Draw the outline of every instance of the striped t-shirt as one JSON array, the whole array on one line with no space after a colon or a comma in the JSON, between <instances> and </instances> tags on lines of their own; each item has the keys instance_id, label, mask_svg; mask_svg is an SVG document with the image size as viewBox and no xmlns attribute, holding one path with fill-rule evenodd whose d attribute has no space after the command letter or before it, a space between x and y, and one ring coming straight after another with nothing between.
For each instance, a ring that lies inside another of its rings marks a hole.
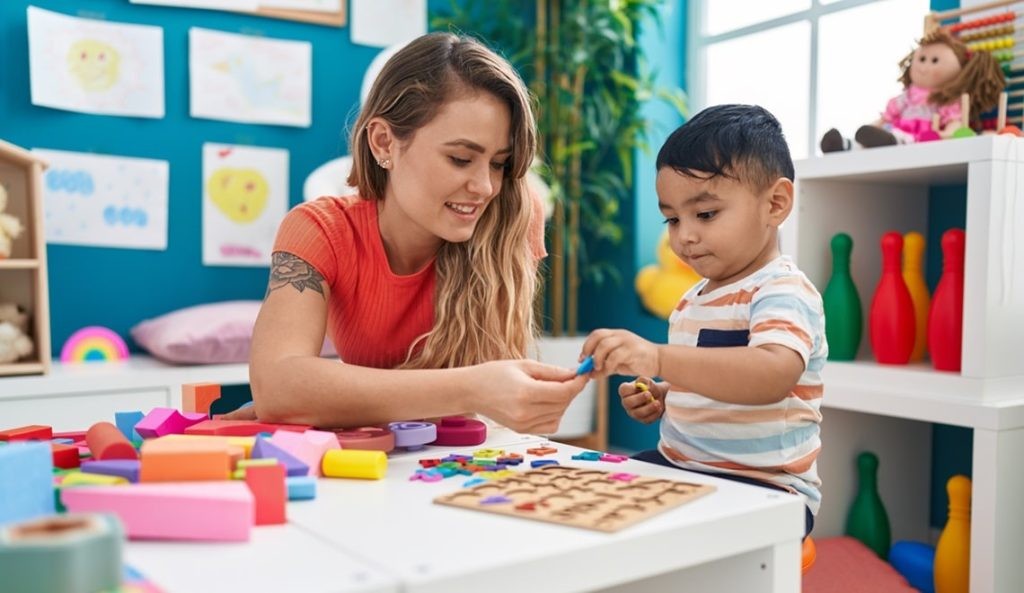
<instances>
[{"instance_id":1,"label":"striped t-shirt","mask_svg":"<svg viewBox=\"0 0 1024 593\"><path fill-rule=\"evenodd\" d=\"M726 403L670 387L661 424L659 449L664 456L682 468L744 476L778 485L803 495L811 512L817 514L821 497L816 461L820 448L820 409L823 387L820 373L827 357L822 296L788 257L779 257L744 279L702 294L708 280L699 282L685 294L669 320L669 344L703 347L782 345L800 354L806 367L797 384L782 401L766 405L745 405Z\"/></svg>"}]
</instances>

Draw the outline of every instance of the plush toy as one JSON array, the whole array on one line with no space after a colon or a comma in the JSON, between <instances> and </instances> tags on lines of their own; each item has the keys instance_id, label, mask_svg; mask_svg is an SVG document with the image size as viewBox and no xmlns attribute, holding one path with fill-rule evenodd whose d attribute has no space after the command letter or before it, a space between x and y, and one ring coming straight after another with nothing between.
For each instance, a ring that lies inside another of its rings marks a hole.
<instances>
[{"instance_id":1,"label":"plush toy","mask_svg":"<svg viewBox=\"0 0 1024 593\"><path fill-rule=\"evenodd\" d=\"M641 299L642 304L651 312L667 320L685 292L702 278L691 268L677 257L670 247L668 233L661 236L656 250L658 263L646 266L639 271L635 279L635 288Z\"/></svg>"},{"instance_id":2,"label":"plush toy","mask_svg":"<svg viewBox=\"0 0 1024 593\"><path fill-rule=\"evenodd\" d=\"M921 39L917 48L900 61L904 93L891 99L879 120L856 130L855 139L862 147L874 147L918 142L951 137L957 129L968 124L962 121L961 95L966 93L969 98L969 114L978 122L982 113L996 106L1000 95L1005 86L1005 78L996 60L987 51L971 51L957 38L940 29L927 35ZM824 153L850 149L851 143L834 128L824 134L819 145ZM933 130L933 119L938 119L937 129Z\"/></svg>"},{"instance_id":3,"label":"plush toy","mask_svg":"<svg viewBox=\"0 0 1024 593\"><path fill-rule=\"evenodd\" d=\"M8 200L6 191L2 184L0 187L0 259L10 258L13 240L19 236L22 231L22 226L18 219L10 215L4 213Z\"/></svg>"},{"instance_id":4,"label":"plush toy","mask_svg":"<svg viewBox=\"0 0 1024 593\"><path fill-rule=\"evenodd\" d=\"M16 305L7 303L8 304L0 304L0 364L13 362L32 353L34 348L32 340L28 336L28 315Z\"/></svg>"}]
</instances>

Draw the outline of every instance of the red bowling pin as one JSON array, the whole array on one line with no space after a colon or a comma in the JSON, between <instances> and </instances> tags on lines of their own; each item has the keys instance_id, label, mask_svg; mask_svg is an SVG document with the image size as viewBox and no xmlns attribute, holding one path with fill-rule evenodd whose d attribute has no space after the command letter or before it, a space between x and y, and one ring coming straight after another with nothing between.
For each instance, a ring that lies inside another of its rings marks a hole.
<instances>
[{"instance_id":1,"label":"red bowling pin","mask_svg":"<svg viewBox=\"0 0 1024 593\"><path fill-rule=\"evenodd\" d=\"M882 274L872 300L869 319L870 341L876 361L885 364L907 364L914 347L916 322L912 298L902 275L901 267L903 239L899 232L889 232L882 236L881 242L883 266Z\"/></svg>"},{"instance_id":2,"label":"red bowling pin","mask_svg":"<svg viewBox=\"0 0 1024 593\"><path fill-rule=\"evenodd\" d=\"M943 261L943 272L935 291L929 314L929 324L928 341L933 367L938 370L959 372L961 367L964 279L965 233L962 229L953 228L944 233L942 239Z\"/></svg>"}]
</instances>

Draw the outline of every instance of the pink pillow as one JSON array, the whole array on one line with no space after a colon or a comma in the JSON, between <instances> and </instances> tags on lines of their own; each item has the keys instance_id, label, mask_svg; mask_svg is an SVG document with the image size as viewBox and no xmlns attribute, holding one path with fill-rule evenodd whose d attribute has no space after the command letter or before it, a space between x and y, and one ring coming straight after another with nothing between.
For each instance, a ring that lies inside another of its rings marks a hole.
<instances>
[{"instance_id":1,"label":"pink pillow","mask_svg":"<svg viewBox=\"0 0 1024 593\"><path fill-rule=\"evenodd\" d=\"M248 362L253 329L262 301L228 301L194 306L167 313L156 318L142 321L130 330L131 336L137 344L157 358L172 363L198 364L239 363ZM321 356L334 355L334 349L326 339Z\"/></svg>"}]
</instances>

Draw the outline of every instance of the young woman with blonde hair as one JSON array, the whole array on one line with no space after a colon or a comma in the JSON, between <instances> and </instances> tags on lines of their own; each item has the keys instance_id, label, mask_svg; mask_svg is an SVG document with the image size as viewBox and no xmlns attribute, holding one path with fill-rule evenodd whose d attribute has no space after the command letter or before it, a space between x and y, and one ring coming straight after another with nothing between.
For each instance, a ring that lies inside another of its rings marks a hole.
<instances>
[{"instance_id":1,"label":"young woman with blonde hair","mask_svg":"<svg viewBox=\"0 0 1024 593\"><path fill-rule=\"evenodd\" d=\"M536 149L534 119L525 85L507 62L475 40L448 34L428 34L413 41L388 61L372 88L355 123L351 144L353 163L349 184L358 188L358 197L321 199L298 206L283 221L276 240L268 290L254 331L250 370L255 412L261 420L341 427L462 413L480 413L522 432L553 432L569 403L587 382L571 370L522 359L534 334L533 302L536 290L538 260L544 256L542 208L527 194L525 176ZM341 356L342 364L317 356L327 331Z\"/></svg>"}]
</instances>

